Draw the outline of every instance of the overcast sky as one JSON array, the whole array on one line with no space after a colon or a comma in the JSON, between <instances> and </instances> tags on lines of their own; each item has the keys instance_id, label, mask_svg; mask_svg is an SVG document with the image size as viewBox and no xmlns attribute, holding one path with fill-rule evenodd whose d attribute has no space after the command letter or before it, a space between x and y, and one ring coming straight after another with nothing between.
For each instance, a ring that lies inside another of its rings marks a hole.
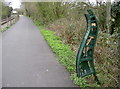
<instances>
[{"instance_id":1,"label":"overcast sky","mask_svg":"<svg viewBox=\"0 0 120 89\"><path fill-rule=\"evenodd\" d=\"M10 6L14 8L12 9L19 8L20 8L21 2L20 1L22 0L4 0L7 2L11 2L11 5Z\"/></svg>"},{"instance_id":2,"label":"overcast sky","mask_svg":"<svg viewBox=\"0 0 120 89\"><path fill-rule=\"evenodd\" d=\"M21 0L5 0L6 2L11 2L11 5L10 6L13 7L14 10L15 8L20 8L20 5L21 5ZM39 0L26 0L26 1L30 1L31 2L31 1L34 2L34 1L39 1ZM96 0L89 0L90 2L96 2ZM44 0L40 0L40 1L44 1ZM102 1L106 1L106 0L102 0ZM84 0L81 0L81 1L84 1ZM114 0L111 0L111 1L114 1ZM49 0L47 0L48 2ZM70 1L68 0L68 1ZM24 0L23 0L24 1ZM52 1L52 0L51 1ZM54 0L53 0L54 1Z\"/></svg>"}]
</instances>

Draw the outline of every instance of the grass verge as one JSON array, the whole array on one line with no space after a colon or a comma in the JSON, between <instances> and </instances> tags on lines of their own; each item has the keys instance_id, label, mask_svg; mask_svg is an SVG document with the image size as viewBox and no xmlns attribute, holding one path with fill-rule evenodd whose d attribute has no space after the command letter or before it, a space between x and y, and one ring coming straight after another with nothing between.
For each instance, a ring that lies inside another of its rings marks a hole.
<instances>
[{"instance_id":1,"label":"grass verge","mask_svg":"<svg viewBox=\"0 0 120 89\"><path fill-rule=\"evenodd\" d=\"M10 28L12 26L8 26L4 28L0 31L3 32Z\"/></svg>"}]
</instances>

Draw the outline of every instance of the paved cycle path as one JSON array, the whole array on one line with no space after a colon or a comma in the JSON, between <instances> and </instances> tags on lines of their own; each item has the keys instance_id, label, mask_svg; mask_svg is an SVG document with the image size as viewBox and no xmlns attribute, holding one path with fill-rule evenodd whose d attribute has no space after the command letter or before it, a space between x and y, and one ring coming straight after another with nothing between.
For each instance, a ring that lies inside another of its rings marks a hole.
<instances>
[{"instance_id":1,"label":"paved cycle path","mask_svg":"<svg viewBox=\"0 0 120 89\"><path fill-rule=\"evenodd\" d=\"M20 20L9 29L3 33L2 38L2 86L5 87L73 87L74 85L70 79L70 75L69 74L66 70L65 67L60 64L59 63L53 52L51 50L47 43L44 39L39 30L30 19L24 16L20 16Z\"/></svg>"}]
</instances>

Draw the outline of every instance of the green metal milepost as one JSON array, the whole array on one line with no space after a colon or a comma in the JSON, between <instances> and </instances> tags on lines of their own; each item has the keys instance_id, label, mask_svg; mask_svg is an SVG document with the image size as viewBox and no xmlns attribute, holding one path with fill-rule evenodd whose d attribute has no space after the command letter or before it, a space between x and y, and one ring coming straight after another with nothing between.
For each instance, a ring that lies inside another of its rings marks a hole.
<instances>
[{"instance_id":1,"label":"green metal milepost","mask_svg":"<svg viewBox=\"0 0 120 89\"><path fill-rule=\"evenodd\" d=\"M97 78L94 66L94 55L93 57L94 53L94 48L95 46L98 33L98 22L95 15L94 14L92 10L87 10L88 12L88 14L85 14L86 19L87 23L86 32L84 36L78 51L76 59L76 70L78 77L83 77L88 75L93 74L96 81L98 81L98 78Z\"/></svg>"}]
</instances>

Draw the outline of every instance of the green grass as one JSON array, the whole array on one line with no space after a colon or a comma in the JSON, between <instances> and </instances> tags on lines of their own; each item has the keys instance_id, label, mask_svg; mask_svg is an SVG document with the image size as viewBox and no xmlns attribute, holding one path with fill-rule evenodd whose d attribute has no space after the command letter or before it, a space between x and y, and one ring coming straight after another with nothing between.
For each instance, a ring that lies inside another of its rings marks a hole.
<instances>
[{"instance_id":1,"label":"green grass","mask_svg":"<svg viewBox=\"0 0 120 89\"><path fill-rule=\"evenodd\" d=\"M4 28L0 31L3 32L10 28L10 26L8 26Z\"/></svg>"},{"instance_id":2,"label":"green grass","mask_svg":"<svg viewBox=\"0 0 120 89\"><path fill-rule=\"evenodd\" d=\"M64 63L64 65L67 69L69 72L74 72L75 66L75 55L73 51L71 50L69 46L63 43L59 37L57 37L53 31L41 29L42 30L40 30L45 39L45 41L46 39L48 43L53 51L58 55L59 59L59 60L63 65Z\"/></svg>"}]
</instances>

